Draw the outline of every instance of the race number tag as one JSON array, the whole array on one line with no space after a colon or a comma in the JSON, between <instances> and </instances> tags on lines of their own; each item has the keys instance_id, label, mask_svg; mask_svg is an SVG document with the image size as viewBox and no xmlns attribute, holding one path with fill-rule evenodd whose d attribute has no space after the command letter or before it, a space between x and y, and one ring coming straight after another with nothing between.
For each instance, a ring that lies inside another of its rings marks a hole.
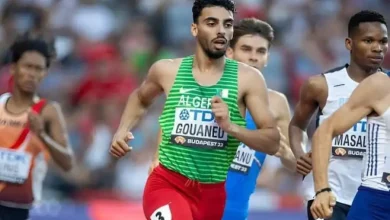
<instances>
[{"instance_id":1,"label":"race number tag","mask_svg":"<svg viewBox=\"0 0 390 220\"><path fill-rule=\"evenodd\" d=\"M31 163L32 157L29 153L0 148L0 181L19 184L23 184L27 180Z\"/></svg>"},{"instance_id":2,"label":"race number tag","mask_svg":"<svg viewBox=\"0 0 390 220\"><path fill-rule=\"evenodd\" d=\"M232 171L239 172L246 175L249 173L250 169L251 168L255 157L255 153L256 151L251 149L245 145L246 144L241 143L238 148L236 152L236 155L232 163L231 164L229 169Z\"/></svg>"},{"instance_id":3,"label":"race number tag","mask_svg":"<svg viewBox=\"0 0 390 220\"><path fill-rule=\"evenodd\" d=\"M349 157L362 159L366 151L366 143L367 123L366 119L362 119L346 132L342 134L335 137L332 141L332 155L338 157ZM320 116L320 124L326 119L324 116Z\"/></svg>"},{"instance_id":4,"label":"race number tag","mask_svg":"<svg viewBox=\"0 0 390 220\"><path fill-rule=\"evenodd\" d=\"M150 217L151 220L172 220L172 216L169 205L164 205L153 212L153 213Z\"/></svg>"},{"instance_id":5,"label":"race number tag","mask_svg":"<svg viewBox=\"0 0 390 220\"><path fill-rule=\"evenodd\" d=\"M171 143L184 146L191 147L196 147L206 149L224 149L227 145L228 136L226 132L219 127L215 120L214 115L210 109L194 108L176 108L175 113L175 118L174 125L171 136Z\"/></svg>"}]
</instances>

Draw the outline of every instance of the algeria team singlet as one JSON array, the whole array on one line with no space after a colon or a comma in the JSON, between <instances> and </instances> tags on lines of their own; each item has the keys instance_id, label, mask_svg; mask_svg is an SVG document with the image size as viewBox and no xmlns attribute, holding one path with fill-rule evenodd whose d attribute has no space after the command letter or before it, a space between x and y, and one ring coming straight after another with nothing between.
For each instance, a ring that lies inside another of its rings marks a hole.
<instances>
[{"instance_id":1,"label":"algeria team singlet","mask_svg":"<svg viewBox=\"0 0 390 220\"><path fill-rule=\"evenodd\" d=\"M236 153L237 148L240 142L236 139L229 135L219 127L214 118L211 108L211 100L215 95L220 96L229 108L230 118L231 122L241 126L245 126L245 120L241 115L238 106L238 65L236 61L226 58L224 73L218 82L212 86L202 86L197 83L192 74L193 56L184 57L179 69L174 83L168 96L161 116L159 120L162 131L162 141L159 148L159 159L161 164L169 169L179 173L188 178L194 180L204 183L215 183L225 181L228 169Z\"/></svg>"}]
</instances>

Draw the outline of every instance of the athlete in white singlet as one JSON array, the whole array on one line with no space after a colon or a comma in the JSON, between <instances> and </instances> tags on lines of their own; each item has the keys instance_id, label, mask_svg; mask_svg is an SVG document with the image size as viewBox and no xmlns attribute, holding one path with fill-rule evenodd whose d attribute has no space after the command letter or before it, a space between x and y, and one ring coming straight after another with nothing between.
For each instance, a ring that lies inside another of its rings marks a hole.
<instances>
[{"instance_id":1,"label":"athlete in white singlet","mask_svg":"<svg viewBox=\"0 0 390 220\"><path fill-rule=\"evenodd\" d=\"M348 26L348 37L346 40L346 47L350 52L350 64L340 68L337 68L327 73L311 77L301 88L301 96L296 108L289 130L290 144L297 159L297 171L305 176L302 185L304 198L308 203L308 220L314 219L309 210L315 196L313 178L311 172L311 162L310 153L304 154L302 147L303 133L313 113L319 107L319 117L317 117L317 125L321 123L344 104L361 81L370 75L378 71L383 60L383 57L387 50L387 26L382 15L371 11L362 11L351 17ZM345 220L347 216L354 197L360 184L362 165L362 159L365 152L366 144L365 145L367 127L365 119L362 119L349 130L333 139L328 173L330 187L338 199L331 220Z\"/></svg>"},{"instance_id":2,"label":"athlete in white singlet","mask_svg":"<svg viewBox=\"0 0 390 220\"><path fill-rule=\"evenodd\" d=\"M335 198L329 187L330 187L327 170L332 143L332 138L348 130L363 118L368 117L368 134L367 153L364 159L364 169L361 186L354 200L347 219L356 220L385 220L390 219L390 208L389 204L390 198L390 161L385 158L390 158L390 80L388 76L382 72L378 72L365 79L357 88L353 93L347 103L344 105L325 121L316 131L313 138L313 169L316 191L319 192L311 208L314 217L319 218L326 218L332 215L333 207L335 203Z\"/></svg>"}]
</instances>

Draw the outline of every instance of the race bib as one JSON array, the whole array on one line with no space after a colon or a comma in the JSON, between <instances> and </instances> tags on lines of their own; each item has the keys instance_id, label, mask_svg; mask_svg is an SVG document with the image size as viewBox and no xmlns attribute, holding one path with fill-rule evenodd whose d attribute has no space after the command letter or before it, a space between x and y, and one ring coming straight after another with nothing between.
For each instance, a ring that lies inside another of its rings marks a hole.
<instances>
[{"instance_id":1,"label":"race bib","mask_svg":"<svg viewBox=\"0 0 390 220\"><path fill-rule=\"evenodd\" d=\"M214 149L224 149L227 145L228 136L226 132L219 127L214 118L214 115L210 109L194 108L188 108L176 108L175 113L175 117L174 126L171 135L171 143L184 146L190 147L194 147Z\"/></svg>"},{"instance_id":2,"label":"race bib","mask_svg":"<svg viewBox=\"0 0 390 220\"><path fill-rule=\"evenodd\" d=\"M385 150L385 160L384 171L382 175L382 180L380 180L384 183L390 188L390 160L389 162L390 156L390 147L386 147Z\"/></svg>"},{"instance_id":3,"label":"race bib","mask_svg":"<svg viewBox=\"0 0 390 220\"><path fill-rule=\"evenodd\" d=\"M255 153L256 151L251 149L245 145L246 144L241 143L238 148L236 152L236 155L233 161L230 166L229 170L242 173L243 174L247 175L249 172L255 158Z\"/></svg>"},{"instance_id":4,"label":"race bib","mask_svg":"<svg viewBox=\"0 0 390 220\"><path fill-rule=\"evenodd\" d=\"M353 127L343 134L336 136L332 141L332 155L338 157L349 157L362 159L366 151L367 138L366 134L367 130L367 123L366 119L362 119L362 120L355 124ZM325 116L320 116L320 124L327 118Z\"/></svg>"},{"instance_id":5,"label":"race bib","mask_svg":"<svg viewBox=\"0 0 390 220\"><path fill-rule=\"evenodd\" d=\"M0 148L0 181L19 184L23 184L27 180L31 163L32 157L31 155L25 152L16 151L2 148Z\"/></svg>"}]
</instances>

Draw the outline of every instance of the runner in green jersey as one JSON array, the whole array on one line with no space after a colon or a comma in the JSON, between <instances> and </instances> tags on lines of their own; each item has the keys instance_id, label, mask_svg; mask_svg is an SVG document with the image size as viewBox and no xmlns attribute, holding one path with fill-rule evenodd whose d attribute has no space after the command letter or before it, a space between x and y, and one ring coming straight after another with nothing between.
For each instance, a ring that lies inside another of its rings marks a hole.
<instances>
[{"instance_id":1,"label":"runner in green jersey","mask_svg":"<svg viewBox=\"0 0 390 220\"><path fill-rule=\"evenodd\" d=\"M129 132L135 125L155 98L162 93L166 94L167 98L163 113L160 118L160 122L163 132L162 142L160 148L160 164L149 177L145 188L143 204L146 218L162 220L175 219L186 219L212 220L221 219L225 203L225 194L224 183L228 169L240 141L256 150L271 154L275 154L278 150L280 137L273 116L269 109L267 88L264 79L259 71L247 65L223 57L233 34L233 23L234 3L230 0L196 0L192 8L194 20L190 30L196 39L196 49L194 55L178 59L157 61L150 69L148 75L143 83L130 97L117 132L114 137L110 151L116 157L121 157L131 150L127 142L134 137ZM244 116L246 107L248 108L258 128L257 130L249 130L245 128Z\"/></svg>"}]
</instances>

